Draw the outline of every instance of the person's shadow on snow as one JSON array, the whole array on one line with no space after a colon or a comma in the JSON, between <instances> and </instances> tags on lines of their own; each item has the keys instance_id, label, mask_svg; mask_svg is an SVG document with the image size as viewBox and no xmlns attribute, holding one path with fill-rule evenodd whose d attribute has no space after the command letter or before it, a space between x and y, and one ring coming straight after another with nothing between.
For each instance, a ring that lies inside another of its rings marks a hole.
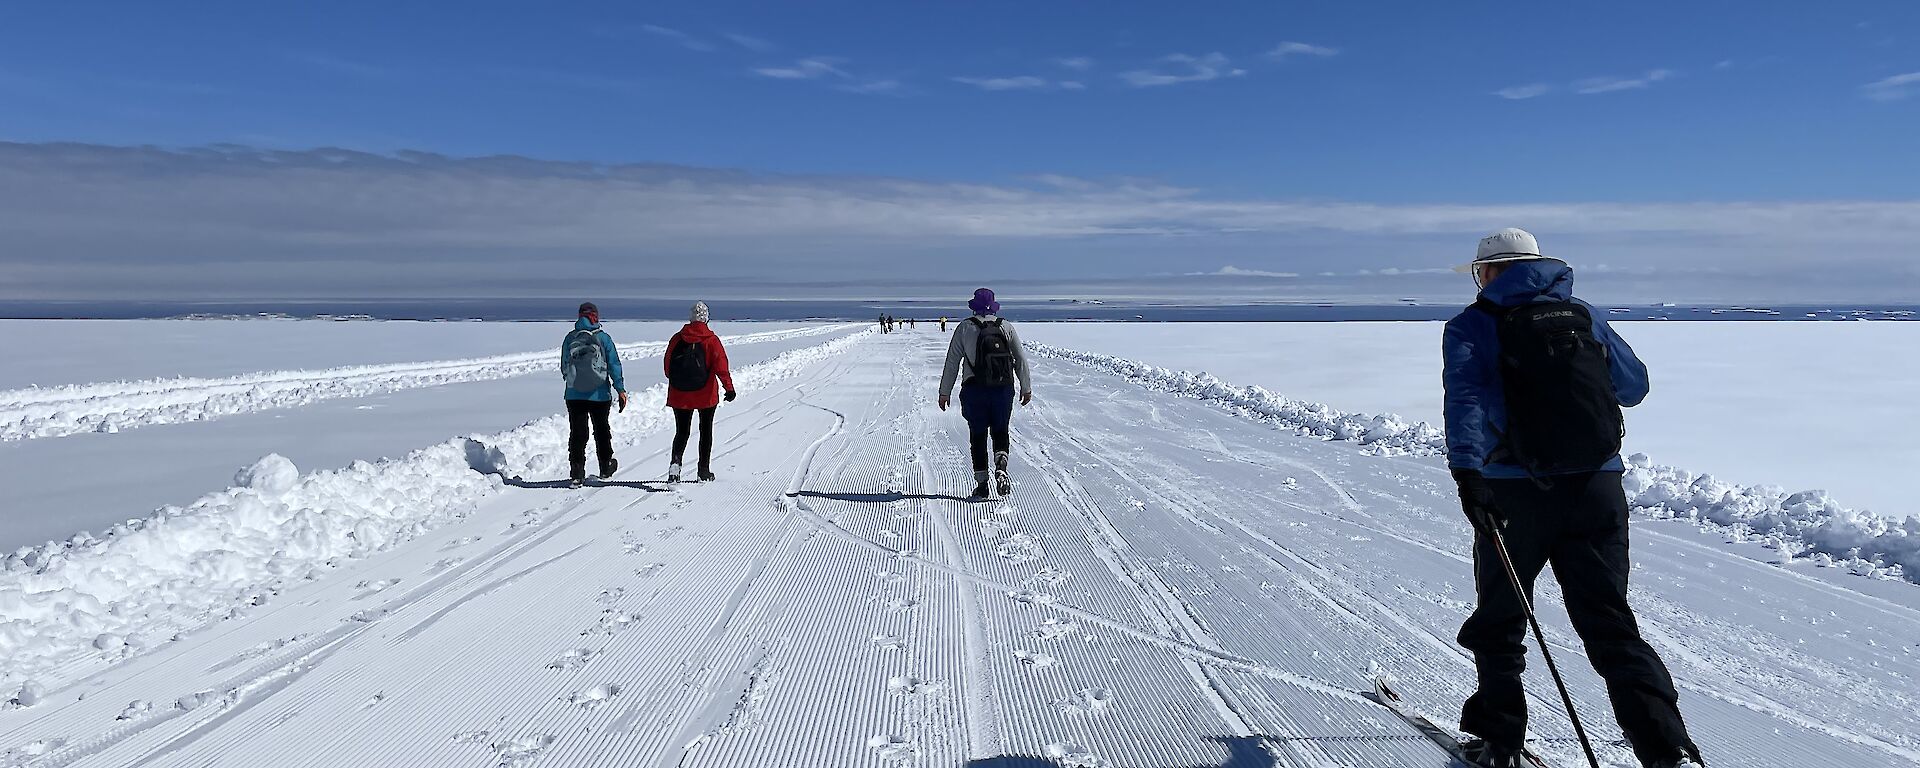
<instances>
[{"instance_id":1,"label":"person's shadow on snow","mask_svg":"<svg viewBox=\"0 0 1920 768\"><path fill-rule=\"evenodd\" d=\"M583 484L583 488L624 488L654 493L669 492L669 489L647 481L624 481L588 480ZM505 484L516 488L535 489L567 489L572 486L569 480L530 481L517 477L503 478Z\"/></svg>"},{"instance_id":2,"label":"person's shadow on snow","mask_svg":"<svg viewBox=\"0 0 1920 768\"><path fill-rule=\"evenodd\" d=\"M855 503L889 503L905 500L940 500L966 502L973 500L953 495L943 494L911 494L895 492L868 493L828 492L802 490L789 495L801 497L816 498Z\"/></svg>"},{"instance_id":3,"label":"person's shadow on snow","mask_svg":"<svg viewBox=\"0 0 1920 768\"><path fill-rule=\"evenodd\" d=\"M1210 737L1206 740L1225 745L1228 754L1224 762L1202 765L1165 766L1164 768L1273 768L1279 764L1262 745L1264 738L1257 737ZM966 768L1058 768L1062 764L1056 760L1024 755L1005 755L996 757L972 760L966 763Z\"/></svg>"}]
</instances>

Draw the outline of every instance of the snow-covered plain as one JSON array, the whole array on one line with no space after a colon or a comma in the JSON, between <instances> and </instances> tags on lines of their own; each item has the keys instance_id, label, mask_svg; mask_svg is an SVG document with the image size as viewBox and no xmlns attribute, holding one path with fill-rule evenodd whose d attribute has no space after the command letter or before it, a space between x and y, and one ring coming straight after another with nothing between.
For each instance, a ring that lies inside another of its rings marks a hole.
<instances>
[{"instance_id":1,"label":"snow-covered plain","mask_svg":"<svg viewBox=\"0 0 1920 768\"><path fill-rule=\"evenodd\" d=\"M1237 766L1441 768L1448 758L1360 694L1375 671L1397 677L1414 705L1447 721L1472 683L1471 661L1450 641L1471 600L1467 532L1427 431L1405 422L1340 413L1125 361L1055 349L1036 355L1038 400L1016 415L1015 494L987 505L953 499L967 481L960 420L930 402L945 339L924 329L886 336L830 334L800 340L776 358L737 367L743 398L721 410L716 485L656 485L664 423L657 385L616 421L627 474L576 492L559 487L562 424L553 417L467 439L459 429L413 453L331 470L268 456L179 513L7 558L0 576L0 765L192 765ZM1683 689L1682 708L1715 766L1920 766L1920 587L1769 563L1761 549L1672 521L1636 518L1634 602ZM1549 580L1540 583L1541 615L1608 766L1632 766ZM1529 670L1537 747L1565 768L1579 760L1542 669ZM160 434L235 423L223 421L12 443L29 449ZM497 405L533 417L555 410L544 400ZM407 398L477 382L388 395ZM292 407L296 415L352 399Z\"/></svg>"},{"instance_id":2,"label":"snow-covered plain","mask_svg":"<svg viewBox=\"0 0 1920 768\"><path fill-rule=\"evenodd\" d=\"M1615 325L1651 369L1653 392L1644 405L1628 411L1627 449L1658 461L1740 484L1774 484L1793 491L1822 488L1846 506L1896 518L1920 515L1920 494L1901 468L1920 466L1920 442L1912 435L1920 420L1920 356L1920 322L1628 322ZM1024 337L1062 347L1117 356L1177 370L1211 373L1221 380L1358 413L1396 414L1415 422L1441 424L1440 323L1346 323L1024 324Z\"/></svg>"}]
</instances>

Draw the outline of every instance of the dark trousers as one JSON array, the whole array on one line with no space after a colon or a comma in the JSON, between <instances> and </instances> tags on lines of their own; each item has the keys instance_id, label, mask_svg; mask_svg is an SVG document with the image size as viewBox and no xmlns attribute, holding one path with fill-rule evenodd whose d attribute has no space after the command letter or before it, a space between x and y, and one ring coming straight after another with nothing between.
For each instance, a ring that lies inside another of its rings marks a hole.
<instances>
[{"instance_id":1,"label":"dark trousers","mask_svg":"<svg viewBox=\"0 0 1920 768\"><path fill-rule=\"evenodd\" d=\"M1666 666L1640 634L1627 597L1629 568L1628 509L1619 471L1553 476L1545 489L1531 480L1490 480L1496 504L1509 523L1502 535L1530 602L1535 579L1549 562L1564 594L1570 618L1595 670L1605 679L1617 721L1643 763L1695 750L1677 707L1677 693ZM1463 707L1461 729L1495 744L1518 745L1524 741L1527 711L1521 676L1525 663L1527 628L1521 604L1490 537L1480 534L1475 541L1475 573L1478 607L1459 632L1458 641L1476 657L1479 688Z\"/></svg>"},{"instance_id":2,"label":"dark trousers","mask_svg":"<svg viewBox=\"0 0 1920 768\"><path fill-rule=\"evenodd\" d=\"M1010 451L1010 423L1015 395L1014 386L982 387L963 382L959 396L962 416L968 424L972 465L975 472L986 472L989 467L988 441L991 437L993 453L1004 453Z\"/></svg>"},{"instance_id":3,"label":"dark trousers","mask_svg":"<svg viewBox=\"0 0 1920 768\"><path fill-rule=\"evenodd\" d=\"M698 447L698 472L703 473L710 471L710 461L713 442L713 421L716 409L712 408L699 409L700 441ZM672 464L680 464L689 440L692 418L695 412L693 409L683 409L675 408L674 412L675 418L675 434L672 447Z\"/></svg>"},{"instance_id":4,"label":"dark trousers","mask_svg":"<svg viewBox=\"0 0 1920 768\"><path fill-rule=\"evenodd\" d=\"M612 469L613 455L612 440L609 427L610 401L576 400L566 400L569 423L568 454L571 478L581 478L585 477L585 451L590 424L592 429L601 475L609 474Z\"/></svg>"}]
</instances>

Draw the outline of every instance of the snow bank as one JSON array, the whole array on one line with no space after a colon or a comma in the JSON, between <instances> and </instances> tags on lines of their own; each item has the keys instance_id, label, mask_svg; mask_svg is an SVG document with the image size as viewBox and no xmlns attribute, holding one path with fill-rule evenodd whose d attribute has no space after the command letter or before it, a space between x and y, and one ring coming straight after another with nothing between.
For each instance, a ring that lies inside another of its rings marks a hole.
<instances>
[{"instance_id":1,"label":"snow bank","mask_svg":"<svg viewBox=\"0 0 1920 768\"><path fill-rule=\"evenodd\" d=\"M493 380L556 370L557 352L541 351L502 356L386 365L352 366L315 370L270 371L223 378L168 378L0 391L0 441L58 437L89 433L110 433L143 426L200 421L265 410L297 407L323 400L356 397L465 382ZM782 340L843 331L850 326L839 325L771 331L722 337L727 343L737 345ZM641 342L622 348L624 358L637 360L662 354L665 342Z\"/></svg>"},{"instance_id":2,"label":"snow bank","mask_svg":"<svg viewBox=\"0 0 1920 768\"><path fill-rule=\"evenodd\" d=\"M507 478L564 476L566 419L556 414L499 434L452 439L399 458L301 474L288 459L272 454L236 474L235 487L208 495L184 508L168 506L146 519L119 525L99 537L83 534L63 543L21 549L0 560L0 692L19 702L39 696L32 679L79 655L134 652L171 640L189 629L267 601L292 582L313 578L335 563L384 550L468 515L477 501L502 489ZM739 388L750 391L791 376L863 339L865 332L797 350L735 373ZM617 445L629 446L666 425L665 384L639 392L625 412L613 415Z\"/></svg>"},{"instance_id":3,"label":"snow bank","mask_svg":"<svg viewBox=\"0 0 1920 768\"><path fill-rule=\"evenodd\" d=\"M1623 483L1635 511L1652 517L1684 519L1741 541L1759 542L1780 551L1785 558L1804 557L1824 566L1844 565L1863 575L1884 578L1903 578L1920 584L1920 519L1893 520L1841 506L1822 491L1789 492L1776 487L1735 485L1677 468L1655 464L1643 453L1630 457ZM1425 422L1410 422L1394 415L1349 414L1323 404L1291 400L1257 386L1237 387L1204 372L1177 371L1116 357L1028 342L1028 352L1108 371L1149 389L1200 400L1240 416L1312 437L1357 442L1376 455L1444 456L1444 433Z\"/></svg>"}]
</instances>

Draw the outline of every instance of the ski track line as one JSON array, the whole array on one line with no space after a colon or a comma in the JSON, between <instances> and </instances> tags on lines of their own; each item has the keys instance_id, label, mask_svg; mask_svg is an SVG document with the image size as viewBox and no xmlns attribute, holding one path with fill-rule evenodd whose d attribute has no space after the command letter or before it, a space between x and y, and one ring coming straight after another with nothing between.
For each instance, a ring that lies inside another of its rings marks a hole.
<instances>
[{"instance_id":1,"label":"ski track line","mask_svg":"<svg viewBox=\"0 0 1920 768\"><path fill-rule=\"evenodd\" d=\"M967 714L965 725L971 757L983 759L1000 755L1002 746L997 727L995 685L987 663L988 646L982 624L982 610L974 594L974 582L962 579L956 581L957 603L963 615L964 664L963 668L966 690L962 693ZM915 507L930 520L947 562L958 568L969 570L973 567L943 514L936 510L929 513L924 500L916 500ZM927 424L918 410L913 410L915 453L922 456L927 442ZM925 461L919 463L919 485L912 492L920 492L934 484Z\"/></svg>"},{"instance_id":2,"label":"ski track line","mask_svg":"<svg viewBox=\"0 0 1920 768\"><path fill-rule=\"evenodd\" d=\"M1149 644L1192 658L1201 663L1276 680L1344 700L1378 706L1353 690L1267 666L1223 652L1156 635L1094 613L1057 602L1039 604L1047 608L1099 625ZM972 572L933 561L919 555L896 550L853 533L817 513L801 496L787 496L779 503L790 504L816 525L836 536L896 559L911 562L957 578L964 579L1008 593L1016 592L1021 589Z\"/></svg>"},{"instance_id":3,"label":"ski track line","mask_svg":"<svg viewBox=\"0 0 1920 768\"><path fill-rule=\"evenodd\" d=\"M182 378L32 388L0 392L0 441L15 441L123 431L146 426L206 421L255 412L299 407L323 401L463 383L511 378L553 369L554 355L547 351L493 357L369 366L348 366L310 371L273 371L216 379ZM723 337L728 344L746 345L837 333L852 327L847 324L798 329L786 329ZM642 360L663 352L666 341L633 343L627 350L630 359Z\"/></svg>"}]
</instances>

